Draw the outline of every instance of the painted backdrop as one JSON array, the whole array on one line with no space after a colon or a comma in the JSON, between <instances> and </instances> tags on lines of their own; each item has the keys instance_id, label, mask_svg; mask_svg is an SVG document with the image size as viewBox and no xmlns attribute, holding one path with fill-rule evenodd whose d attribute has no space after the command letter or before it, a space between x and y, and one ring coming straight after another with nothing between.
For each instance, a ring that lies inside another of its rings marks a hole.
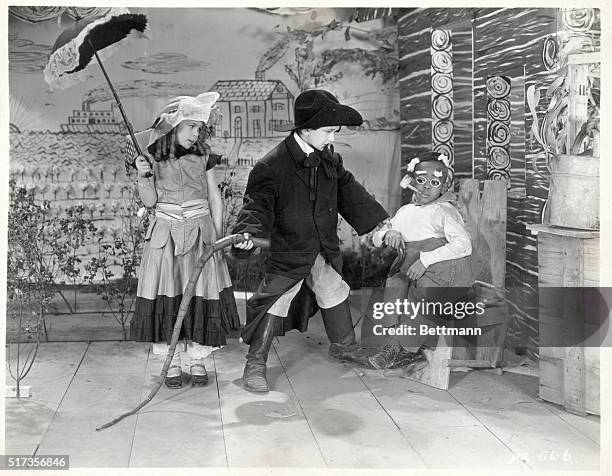
<instances>
[{"instance_id":1,"label":"painted backdrop","mask_svg":"<svg viewBox=\"0 0 612 476\"><path fill-rule=\"evenodd\" d=\"M236 180L243 184L251 166L283 137L273 127L292 120L292 101L304 88L321 87L332 91L341 101L358 109L366 119L363 127L342 130L337 139L337 151L342 154L348 167L387 208L396 209L400 200L396 170L399 166L399 94L397 86L397 25L392 17L369 20L362 9L145 9L130 10L148 16L148 39L129 41L104 63L136 131L149 127L160 107L172 96L192 95L211 90L219 91L223 118L211 147L226 158L217 171L221 180L229 168L236 168ZM12 177L34 189L38 195L62 204L83 200L88 207L119 199L125 191L125 174L122 167L125 130L99 67L91 65L87 80L68 89L51 91L43 80L43 70L57 36L79 16L104 13L105 8L13 7L9 8L10 138L10 165ZM343 231L344 244L351 244L355 239L348 230Z\"/></svg>"}]
</instances>

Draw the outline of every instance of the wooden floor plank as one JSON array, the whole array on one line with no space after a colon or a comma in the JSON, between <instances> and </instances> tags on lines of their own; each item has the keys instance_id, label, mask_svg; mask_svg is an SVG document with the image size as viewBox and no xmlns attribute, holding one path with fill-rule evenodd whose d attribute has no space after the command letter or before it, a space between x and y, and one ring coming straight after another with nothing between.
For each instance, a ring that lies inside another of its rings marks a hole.
<instances>
[{"instance_id":1,"label":"wooden floor plank","mask_svg":"<svg viewBox=\"0 0 612 476\"><path fill-rule=\"evenodd\" d=\"M229 467L324 467L325 463L322 457L321 452L289 384L275 352L271 351L268 361L268 379L273 389L270 393L262 395L251 394L241 387L241 381L247 347L243 345L226 347L215 353L214 358L217 371L223 427Z\"/></svg>"},{"instance_id":2,"label":"wooden floor plank","mask_svg":"<svg viewBox=\"0 0 612 476\"><path fill-rule=\"evenodd\" d=\"M210 355L205 362L210 382L204 387L192 387L188 374L189 359L184 359L183 387L179 389L171 389L163 385L152 401L139 412L130 461L130 467L226 467L225 451L213 359ZM144 400L158 381L166 356L150 353L140 399Z\"/></svg>"},{"instance_id":3,"label":"wooden floor plank","mask_svg":"<svg viewBox=\"0 0 612 476\"><path fill-rule=\"evenodd\" d=\"M119 366L121 345L110 343L96 343L96 350L90 358L87 352L81 365L70 385L39 447L38 454L59 454L70 455L70 467L127 467L129 460L136 418L129 418L104 431L96 432L95 428L137 405L141 394L141 385L146 365L146 345L131 343L126 344L123 360L124 366ZM100 360L106 351L111 365L117 365L116 373L109 373L110 369L102 365ZM101 365L100 372L94 372L95 365ZM86 372L80 372L85 367Z\"/></svg>"},{"instance_id":4,"label":"wooden floor plank","mask_svg":"<svg viewBox=\"0 0 612 476\"><path fill-rule=\"evenodd\" d=\"M402 436L399 430L363 383L351 365L327 361L328 343L322 332L320 322L313 321L310 326L311 331L307 335L292 332L280 338L275 347L311 427L328 466L338 468L422 468L426 467L419 455Z\"/></svg>"},{"instance_id":5,"label":"wooden floor plank","mask_svg":"<svg viewBox=\"0 0 612 476\"><path fill-rule=\"evenodd\" d=\"M147 359L149 344L129 342L85 343L63 343L43 344L37 361L23 384L32 386L32 399L6 399L6 452L48 454L70 454L72 467L184 466L242 468L246 467L383 468L481 469L592 470L598 468L600 419L594 416L577 417L554 405L538 400L538 377L507 373L500 376L488 371L452 372L450 392L440 391L389 373L355 370L352 366L327 361L328 342L318 316L304 335L294 331L276 340L270 355L268 377L273 390L269 395L254 395L240 388L246 345L234 341L207 360L211 381L207 387L172 390L163 387L155 398L138 416L132 416L100 433L94 428L134 407L151 388L162 366L163 357Z\"/></svg>"},{"instance_id":6,"label":"wooden floor plank","mask_svg":"<svg viewBox=\"0 0 612 476\"><path fill-rule=\"evenodd\" d=\"M50 404L41 401L26 398L16 399L6 399L5 408L5 431L4 448L6 454L31 454L36 450L49 426L57 409L57 405Z\"/></svg>"},{"instance_id":7,"label":"wooden floor plank","mask_svg":"<svg viewBox=\"0 0 612 476\"><path fill-rule=\"evenodd\" d=\"M30 372L21 382L21 386L30 386L30 397L21 399L11 398L5 400L5 452L14 454L18 451L24 451L33 452L41 441L70 383L87 348L87 343L80 343L69 346L57 343L42 343ZM12 385L16 384L6 371L6 385ZM11 344L10 355L16 358L16 344Z\"/></svg>"},{"instance_id":8,"label":"wooden floor plank","mask_svg":"<svg viewBox=\"0 0 612 476\"><path fill-rule=\"evenodd\" d=\"M147 361L147 357L150 344L146 343L130 341L111 341L109 342L92 342L89 347L86 355L79 369L79 374L97 376L101 374L124 375L137 375L140 380L144 374Z\"/></svg>"},{"instance_id":9,"label":"wooden floor plank","mask_svg":"<svg viewBox=\"0 0 612 476\"><path fill-rule=\"evenodd\" d=\"M61 409L55 416L36 454L47 455L70 455L70 468L91 468L106 467L123 468L128 466L132 440L135 423L135 419L129 419L99 433L94 428L118 415L107 412L103 414L87 414L82 410L73 410Z\"/></svg>"},{"instance_id":10,"label":"wooden floor plank","mask_svg":"<svg viewBox=\"0 0 612 476\"><path fill-rule=\"evenodd\" d=\"M30 386L31 400L43 401L50 404L59 404L69 383L77 369L87 348L87 343L76 343L69 345L62 343L41 343L34 363L28 375L22 380L21 385ZM14 381L6 371L5 376L6 385L15 385ZM16 344L10 344L10 353L12 357L16 357ZM10 366L14 368L12 361Z\"/></svg>"},{"instance_id":11,"label":"wooden floor plank","mask_svg":"<svg viewBox=\"0 0 612 476\"><path fill-rule=\"evenodd\" d=\"M599 470L600 447L558 416L543 407L541 403L523 391L512 381L533 378L528 376L506 374L499 376L493 373L475 371L450 389L450 393L507 446L533 469L542 470Z\"/></svg>"},{"instance_id":12,"label":"wooden floor plank","mask_svg":"<svg viewBox=\"0 0 612 476\"><path fill-rule=\"evenodd\" d=\"M364 369L362 378L368 387L400 428L403 435L419 453L429 468L461 470L473 469L480 470L489 469L510 470L525 469L524 465L515 458L513 452L488 431L485 427L447 392L402 377L402 372L384 372Z\"/></svg>"},{"instance_id":13,"label":"wooden floor plank","mask_svg":"<svg viewBox=\"0 0 612 476\"><path fill-rule=\"evenodd\" d=\"M541 404L564 421L588 438L594 443L598 445L600 444L601 432L601 417L594 415L579 416L565 411L561 406L551 403L542 401Z\"/></svg>"},{"instance_id":14,"label":"wooden floor plank","mask_svg":"<svg viewBox=\"0 0 612 476\"><path fill-rule=\"evenodd\" d=\"M504 382L506 382L514 388L529 396L534 400L540 403L543 408L553 413L580 432L594 443L599 445L600 441L601 417L594 415L578 416L564 410L562 406L554 403L547 402L539 398L538 393L538 380L537 375L529 377L523 376L518 376L517 374L504 372Z\"/></svg>"}]
</instances>

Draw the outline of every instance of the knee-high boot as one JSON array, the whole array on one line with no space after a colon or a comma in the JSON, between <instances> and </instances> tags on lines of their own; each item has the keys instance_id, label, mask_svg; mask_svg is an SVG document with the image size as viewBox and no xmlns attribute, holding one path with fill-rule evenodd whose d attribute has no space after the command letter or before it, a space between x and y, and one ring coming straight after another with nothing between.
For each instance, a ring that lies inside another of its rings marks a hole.
<instances>
[{"instance_id":1,"label":"knee-high boot","mask_svg":"<svg viewBox=\"0 0 612 476\"><path fill-rule=\"evenodd\" d=\"M243 380L243 386L246 390L257 393L267 393L269 389L266 377L266 364L270 348L275 334L274 333L275 325L283 318L270 314L266 314L259 325L256 329L250 344L249 350L246 356L247 361L244 369Z\"/></svg>"},{"instance_id":2,"label":"knee-high boot","mask_svg":"<svg viewBox=\"0 0 612 476\"><path fill-rule=\"evenodd\" d=\"M345 301L331 308L325 309L321 309L321 312L326 333L330 341L329 357L343 361L352 361L360 364L370 366L360 345L356 342L356 338L351 315L349 302L347 298Z\"/></svg>"}]
</instances>

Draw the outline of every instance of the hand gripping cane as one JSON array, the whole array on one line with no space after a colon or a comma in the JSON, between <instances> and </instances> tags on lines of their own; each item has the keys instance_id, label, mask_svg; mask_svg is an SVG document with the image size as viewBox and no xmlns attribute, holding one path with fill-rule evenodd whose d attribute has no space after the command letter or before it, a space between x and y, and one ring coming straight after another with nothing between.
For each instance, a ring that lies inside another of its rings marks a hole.
<instances>
[{"instance_id":1,"label":"hand gripping cane","mask_svg":"<svg viewBox=\"0 0 612 476\"><path fill-rule=\"evenodd\" d=\"M207 246L203 254L197 260L182 298L172 336L167 356L160 375L159 381L151 391L147 398L130 411L125 413L96 429L98 431L111 427L126 417L136 413L152 400L161 387L165 379L178 342L181 327L190 303L194 293L195 285L205 264L214 254L222 249L247 240L240 234L234 234L221 239L217 241L211 246ZM250 238L255 247L268 248L270 244L269 239Z\"/></svg>"}]
</instances>

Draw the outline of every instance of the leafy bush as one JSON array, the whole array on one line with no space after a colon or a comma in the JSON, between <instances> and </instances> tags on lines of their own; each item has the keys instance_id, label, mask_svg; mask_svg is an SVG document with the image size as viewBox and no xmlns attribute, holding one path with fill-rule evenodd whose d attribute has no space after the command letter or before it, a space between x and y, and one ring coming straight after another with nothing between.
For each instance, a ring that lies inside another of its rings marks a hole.
<instances>
[{"instance_id":1,"label":"leafy bush","mask_svg":"<svg viewBox=\"0 0 612 476\"><path fill-rule=\"evenodd\" d=\"M57 283L64 277L74 281L79 273L80 259L77 254L82 245L90 239L95 229L92 221L84 218L82 206L70 209L64 217L52 217L49 201L36 202L32 189L18 185L11 179L9 186L8 234L7 259L7 315L17 321L16 354L13 360L11 345L7 349L8 372L16 382L17 396L20 397L20 382L27 376L35 361L41 338L49 340L44 316L48 314L53 296L58 292L62 295Z\"/></svg>"},{"instance_id":2,"label":"leafy bush","mask_svg":"<svg viewBox=\"0 0 612 476\"><path fill-rule=\"evenodd\" d=\"M362 244L358 250L345 250L341 252L343 260L343 277L352 289L359 289L363 287L377 287L384 284L391 264L395 257L395 252L388 248L375 248ZM264 263L267 256L265 251L257 255L253 255L247 260L242 260L227 256L228 267L234 290L254 292L263 278L264 270Z\"/></svg>"},{"instance_id":3,"label":"leafy bush","mask_svg":"<svg viewBox=\"0 0 612 476\"><path fill-rule=\"evenodd\" d=\"M222 199L224 202L222 224L222 235L226 236L231 233L231 231L236 222L239 213L242 206L243 196L242 188L236 183L235 179L236 175L235 166L226 170L224 178L219 182L218 187L220 191Z\"/></svg>"},{"instance_id":4,"label":"leafy bush","mask_svg":"<svg viewBox=\"0 0 612 476\"><path fill-rule=\"evenodd\" d=\"M228 253L227 258L228 269L232 281L233 289L237 291L245 291L252 292L256 291L263 277L263 268L267 253L263 251L258 254L253 254L247 259L239 259L235 258Z\"/></svg>"},{"instance_id":5,"label":"leafy bush","mask_svg":"<svg viewBox=\"0 0 612 476\"><path fill-rule=\"evenodd\" d=\"M136 296L137 276L142 254L144 238L149 222L149 212L142 208L134 183L130 183L129 195L125 200L125 213L122 217L122 225L121 230L115 228L110 230L111 241L103 241L106 233L100 230L97 234L98 253L86 265L86 272L85 279L94 286L98 294L107 305L110 312L122 329L123 339L127 340L127 324L133 311ZM116 274L113 270L118 267L120 271Z\"/></svg>"},{"instance_id":6,"label":"leafy bush","mask_svg":"<svg viewBox=\"0 0 612 476\"><path fill-rule=\"evenodd\" d=\"M19 186L11 179L9 186L8 238L7 257L7 289L9 302L17 297L20 292L24 303L37 303L40 324L44 337L48 338L44 316L49 312L53 296L58 292L71 309L70 305L57 284L68 279L75 282L80 273L80 263L79 250L91 239L96 230L92 219L85 217L83 205L68 208L62 217L52 216L49 200L36 201L33 193L25 187Z\"/></svg>"},{"instance_id":7,"label":"leafy bush","mask_svg":"<svg viewBox=\"0 0 612 476\"><path fill-rule=\"evenodd\" d=\"M43 333L41 318L41 313L31 310L36 308L32 302L28 302L27 299L32 296L27 296L18 289L14 289L12 297L7 306L7 316L17 321L17 334L15 337L15 346L7 345L6 350L6 360L8 373L16 384L16 395L19 399L21 395L21 382L29 373L35 361L39 347L41 336Z\"/></svg>"},{"instance_id":8,"label":"leafy bush","mask_svg":"<svg viewBox=\"0 0 612 476\"><path fill-rule=\"evenodd\" d=\"M377 248L361 243L357 250L342 250L343 264L343 276L346 282L350 285L351 289L359 289L363 287L375 287L382 286L386 280L389 269L396 255L390 248Z\"/></svg>"}]
</instances>

